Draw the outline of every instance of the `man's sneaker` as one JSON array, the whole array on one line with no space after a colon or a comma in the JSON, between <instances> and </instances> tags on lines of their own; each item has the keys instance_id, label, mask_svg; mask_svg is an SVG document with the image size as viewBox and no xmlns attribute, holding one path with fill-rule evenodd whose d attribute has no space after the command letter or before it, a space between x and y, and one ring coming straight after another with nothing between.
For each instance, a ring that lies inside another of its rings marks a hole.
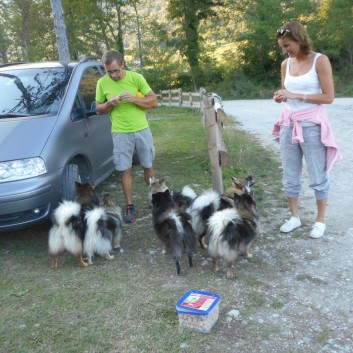
<instances>
[{"instance_id":1,"label":"man's sneaker","mask_svg":"<svg viewBox=\"0 0 353 353\"><path fill-rule=\"evenodd\" d=\"M315 222L315 223L310 234L310 237L313 238L318 239L316 238L321 238L324 234L326 230L326 227L324 223L319 222Z\"/></svg>"},{"instance_id":2,"label":"man's sneaker","mask_svg":"<svg viewBox=\"0 0 353 353\"><path fill-rule=\"evenodd\" d=\"M290 232L295 229L301 226L301 222L299 218L296 217L292 217L284 223L280 228L280 230L281 232L286 233Z\"/></svg>"},{"instance_id":3,"label":"man's sneaker","mask_svg":"<svg viewBox=\"0 0 353 353\"><path fill-rule=\"evenodd\" d=\"M135 214L135 209L134 205L127 205L126 208L126 212L124 216L124 222L127 223L131 223L135 222L136 219Z\"/></svg>"}]
</instances>

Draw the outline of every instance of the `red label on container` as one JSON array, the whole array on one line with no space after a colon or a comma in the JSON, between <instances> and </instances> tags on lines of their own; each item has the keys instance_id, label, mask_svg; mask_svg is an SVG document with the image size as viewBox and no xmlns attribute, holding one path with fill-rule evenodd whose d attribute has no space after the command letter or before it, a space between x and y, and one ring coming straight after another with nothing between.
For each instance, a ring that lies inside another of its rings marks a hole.
<instances>
[{"instance_id":1,"label":"red label on container","mask_svg":"<svg viewBox=\"0 0 353 353\"><path fill-rule=\"evenodd\" d=\"M182 306L200 310L207 311L217 298L197 293L191 293L184 301L181 305Z\"/></svg>"}]
</instances>

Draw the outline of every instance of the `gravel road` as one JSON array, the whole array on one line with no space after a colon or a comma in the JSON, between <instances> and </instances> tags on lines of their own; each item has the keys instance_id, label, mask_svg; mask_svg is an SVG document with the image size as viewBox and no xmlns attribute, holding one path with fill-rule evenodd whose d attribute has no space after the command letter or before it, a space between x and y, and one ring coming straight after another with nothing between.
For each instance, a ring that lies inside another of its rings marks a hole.
<instances>
[{"instance_id":1,"label":"gravel road","mask_svg":"<svg viewBox=\"0 0 353 353\"><path fill-rule=\"evenodd\" d=\"M285 245L294 261L293 268L281 278L277 278L273 284L273 292L291 297L289 307L281 313L284 327L283 335L283 352L353 352L353 187L353 156L352 139L353 98L335 99L333 104L327 107L330 122L343 157L342 161L335 164L330 174L331 187L326 219L327 231L323 238L314 240L307 236L314 221L316 207L313 192L309 189L306 171L303 175L303 185L300 205L303 228L295 231L295 235L278 233L278 237L288 240ZM239 123L239 127L257 136L269 152L279 158L279 146L271 138L272 129L280 114L281 105L269 100L240 100L236 101L224 101L223 106L227 115L232 117ZM326 327L326 337L320 349L312 339L317 331L323 332ZM281 218L271 229L275 233L284 218ZM285 215L277 215L281 217L289 217L289 212ZM282 351L277 348L267 352ZM288 309L291 305L293 310Z\"/></svg>"}]
</instances>

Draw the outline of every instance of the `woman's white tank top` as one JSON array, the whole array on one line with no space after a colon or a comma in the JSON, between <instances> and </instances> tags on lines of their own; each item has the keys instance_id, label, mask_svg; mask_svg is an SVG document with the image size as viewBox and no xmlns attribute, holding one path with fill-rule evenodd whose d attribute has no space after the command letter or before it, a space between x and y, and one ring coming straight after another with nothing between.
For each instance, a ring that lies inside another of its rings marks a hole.
<instances>
[{"instance_id":1,"label":"woman's white tank top","mask_svg":"<svg viewBox=\"0 0 353 353\"><path fill-rule=\"evenodd\" d=\"M288 58L287 62L286 71L286 76L284 82L284 88L293 93L307 94L308 95L313 94L317 94L322 93L319 79L318 75L316 71L316 62L320 55L320 53L316 53L314 58L312 67L306 74L298 76L291 76L290 73L291 58ZM289 110L299 110L303 109L308 108L315 104L308 103L298 100L286 99L288 100L284 103Z\"/></svg>"}]
</instances>

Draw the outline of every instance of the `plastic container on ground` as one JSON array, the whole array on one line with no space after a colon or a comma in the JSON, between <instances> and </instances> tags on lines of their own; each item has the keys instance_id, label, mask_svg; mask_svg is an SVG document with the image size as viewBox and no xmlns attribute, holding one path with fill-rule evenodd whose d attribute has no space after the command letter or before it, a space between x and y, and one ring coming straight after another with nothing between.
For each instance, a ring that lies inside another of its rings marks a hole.
<instances>
[{"instance_id":1,"label":"plastic container on ground","mask_svg":"<svg viewBox=\"0 0 353 353\"><path fill-rule=\"evenodd\" d=\"M219 314L219 310L220 296L216 294L197 290L188 290L179 300L176 305L176 310L178 314L180 327L195 329L201 332L208 333L217 321Z\"/></svg>"}]
</instances>

